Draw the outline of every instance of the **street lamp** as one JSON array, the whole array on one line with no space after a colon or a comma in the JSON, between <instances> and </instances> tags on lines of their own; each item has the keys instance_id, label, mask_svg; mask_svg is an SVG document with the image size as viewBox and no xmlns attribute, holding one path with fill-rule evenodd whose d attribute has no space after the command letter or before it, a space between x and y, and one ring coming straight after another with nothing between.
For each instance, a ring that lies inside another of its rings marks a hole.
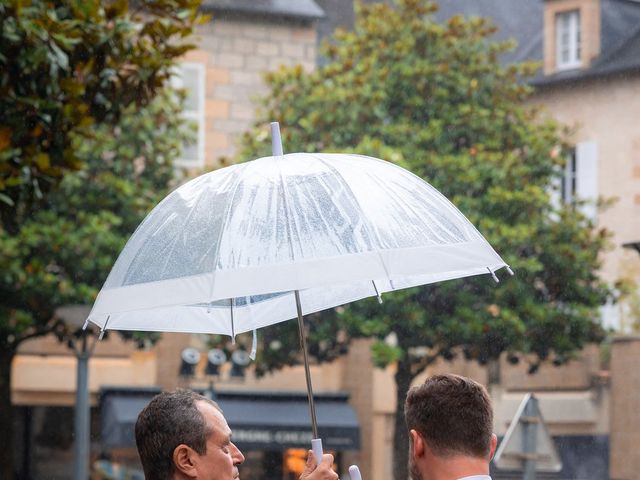
<instances>
[{"instance_id":1,"label":"street lamp","mask_svg":"<svg viewBox=\"0 0 640 480\"><path fill-rule=\"evenodd\" d=\"M54 315L68 327L76 331L74 336L68 340L67 345L75 354L77 360L76 385L76 396L74 416L74 480L86 480L89 476L90 434L90 412L88 378L88 362L95 348L98 339L98 335L93 335L89 345L88 335L93 332L91 328L81 329L89 315L91 306L82 305L67 305L57 309Z\"/></svg>"},{"instance_id":2,"label":"street lamp","mask_svg":"<svg viewBox=\"0 0 640 480\"><path fill-rule=\"evenodd\" d=\"M244 379L245 375L245 370L251 361L249 353L246 350L238 349L231 355L232 364L232 368L230 373L230 377L234 379Z\"/></svg>"},{"instance_id":3,"label":"street lamp","mask_svg":"<svg viewBox=\"0 0 640 480\"><path fill-rule=\"evenodd\" d=\"M200 358L200 353L197 349L189 347L184 349L181 353L181 363L179 373L180 376L185 377L190 377L194 376L196 367L199 362Z\"/></svg>"},{"instance_id":4,"label":"street lamp","mask_svg":"<svg viewBox=\"0 0 640 480\"><path fill-rule=\"evenodd\" d=\"M207 365L205 371L205 375L210 376L218 376L220 372L219 371L221 366L227 361L227 357L223 350L218 348L210 349L207 355Z\"/></svg>"},{"instance_id":5,"label":"street lamp","mask_svg":"<svg viewBox=\"0 0 640 480\"><path fill-rule=\"evenodd\" d=\"M209 379L209 386L206 394L211 399L215 399L215 394L213 381L215 377L219 378L221 374L221 368L228 360L227 354L221 348L212 348L207 353L207 363L203 373ZM188 347L181 352L181 363L179 371L179 375L185 380L196 376L196 370L197 366L200 362L201 354L196 348ZM251 360L248 352L243 349L237 349L231 355L231 368L229 374L229 378L233 380L242 380L245 376L245 370Z\"/></svg>"}]
</instances>

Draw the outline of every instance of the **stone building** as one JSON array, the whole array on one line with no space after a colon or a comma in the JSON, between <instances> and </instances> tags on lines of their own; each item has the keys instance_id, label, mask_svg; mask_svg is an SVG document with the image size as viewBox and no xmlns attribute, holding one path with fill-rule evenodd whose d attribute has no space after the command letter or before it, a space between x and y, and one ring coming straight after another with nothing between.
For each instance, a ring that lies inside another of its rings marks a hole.
<instances>
[{"instance_id":1,"label":"stone building","mask_svg":"<svg viewBox=\"0 0 640 480\"><path fill-rule=\"evenodd\" d=\"M574 195L619 197L617 204L605 211L593 211L599 223L614 232L615 249L605 258L604 276L612 282L624 274L640 281L640 256L621 245L640 241L640 139L635 120L640 117L640 52L640 3L630 0L474 0L441 0L440 20L456 13L490 15L499 27L498 38L520 38L518 49L504 58L505 63L533 59L544 63L539 75L531 81L537 89L532 101L544 105L549 115L569 124L579 124L573 140L579 146L567 172L566 201ZM213 19L197 31L198 48L187 55L176 74L175 82L189 91L185 115L198 125L198 142L189 146L179 164L195 171L212 168L236 153L238 136L252 127L255 116L254 98L267 92L261 76L281 65L300 64L309 71L318 65L318 42L338 25L350 26L353 21L353 2L336 0L258 1L244 0L204 0L203 7ZM640 406L637 393L640 383L636 367L640 358L640 340L626 336L612 343L611 371L603 371L599 350L591 346L565 368L544 365L536 376L526 375L525 368L500 362L501 382L490 387L496 407L496 433L503 435L523 395L532 390L538 395L545 420L561 451L566 466L559 478L603 478L608 468L612 479L632 479L640 467L640 457L635 448L640 430L635 412ZM75 360L66 347L47 337L24 343L13 366L13 401L17 406L18 463L25 478L70 478L72 438L66 434L45 442L48 433L62 429L71 432L75 385ZM90 364L90 388L93 417L92 436L95 456L103 452L105 410L113 406L113 421L129 429L139 407L155 390L186 386L208 390L210 386L203 355L189 383L179 377L182 350L189 347L206 352L206 340L195 335L167 334L152 350L140 351L111 335L109 340L98 345ZM392 477L391 448L395 402L392 367L380 371L371 364L369 341L355 341L347 355L328 365L311 367L315 390L356 415L357 423L347 425L360 433L358 447L337 451L342 473L349 464L358 463L366 480L385 480ZM289 401L303 403L304 371L296 366L257 380L249 370L241 383L231 376L227 365L214 387L223 401L225 394L236 394L235 402L245 394L264 403L272 392L290 392ZM256 429L246 429L245 440L253 437L245 473L249 477L269 465L274 480L294 475L297 452L288 444L286 454L259 453ZM437 364L422 376L445 370L460 373L489 384L488 371L474 363ZM136 460L130 441L118 444L115 437L108 454L112 460L135 466ZM622 329L630 322L628 307L613 305L605 311L604 323Z\"/></svg>"},{"instance_id":2,"label":"stone building","mask_svg":"<svg viewBox=\"0 0 640 480\"><path fill-rule=\"evenodd\" d=\"M640 255L628 247L640 241L640 135L636 119L640 117L640 2L625 0L480 0L473 2L458 0L441 0L438 18L444 20L454 14L479 15L491 18L498 28L496 39L516 39L517 47L501 59L506 63L528 61L540 62L541 67L530 83L535 89L530 103L542 106L544 114L574 128L570 140L577 146L567 164L562 192L562 201L571 202L576 198L594 200L600 197L614 200L613 205L599 209L591 206L586 212L597 224L612 233L612 250L603 257L602 277L613 284L623 279L640 282ZM609 474L612 479L635 479L640 466L635 445L637 428L636 417L629 408L635 400L630 389L639 386L628 367L639 362L635 340L623 337L613 342L611 370L602 374L597 353L589 350L583 351L582 367L573 366L556 369L550 367L534 376L527 376L520 372L504 372L498 404L506 406L501 399L523 390L539 391L546 419L551 423L552 434L558 434L559 424L564 424L565 440L574 440L577 451L583 451L581 462L562 472L562 478L606 478L601 465L609 463ZM631 331L638 320L632 306L637 297L606 306L602 312L603 325L622 333ZM610 444L610 460L602 450L603 441ZM553 397L557 403L555 407L545 406Z\"/></svg>"}]
</instances>

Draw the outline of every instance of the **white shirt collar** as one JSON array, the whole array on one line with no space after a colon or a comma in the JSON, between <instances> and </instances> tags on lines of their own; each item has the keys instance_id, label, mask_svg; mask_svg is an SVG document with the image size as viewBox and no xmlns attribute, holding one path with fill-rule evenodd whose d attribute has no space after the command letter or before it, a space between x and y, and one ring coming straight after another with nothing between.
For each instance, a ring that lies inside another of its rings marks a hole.
<instances>
[{"instance_id":1,"label":"white shirt collar","mask_svg":"<svg viewBox=\"0 0 640 480\"><path fill-rule=\"evenodd\" d=\"M486 475L474 475L472 476L468 476L458 479L459 480L492 480L490 476Z\"/></svg>"}]
</instances>

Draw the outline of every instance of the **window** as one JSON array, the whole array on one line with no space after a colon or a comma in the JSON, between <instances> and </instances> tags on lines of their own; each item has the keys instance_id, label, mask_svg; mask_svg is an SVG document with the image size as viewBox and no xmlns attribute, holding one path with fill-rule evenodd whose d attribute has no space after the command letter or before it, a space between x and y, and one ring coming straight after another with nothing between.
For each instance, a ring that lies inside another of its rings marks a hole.
<instances>
[{"instance_id":1,"label":"window","mask_svg":"<svg viewBox=\"0 0 640 480\"><path fill-rule=\"evenodd\" d=\"M581 40L580 13L577 9L573 11L565 12L556 14L556 65L558 69L566 69L579 67L581 62Z\"/></svg>"},{"instance_id":2,"label":"window","mask_svg":"<svg viewBox=\"0 0 640 480\"><path fill-rule=\"evenodd\" d=\"M200 167L204 165L205 120L205 70L204 65L196 63L181 63L176 70L172 79L172 83L175 88L185 89L186 95L183 114L185 118L194 123L197 127L197 134L195 142L183 146L182 157L176 161L177 166L192 168L193 167Z\"/></svg>"},{"instance_id":3,"label":"window","mask_svg":"<svg viewBox=\"0 0 640 480\"><path fill-rule=\"evenodd\" d=\"M564 171L561 188L561 198L563 203L572 204L575 202L577 173L576 168L576 151L574 148L567 159Z\"/></svg>"},{"instance_id":4,"label":"window","mask_svg":"<svg viewBox=\"0 0 640 480\"><path fill-rule=\"evenodd\" d=\"M560 189L562 202L571 204L575 204L578 199L583 203L579 207L582 212L591 219L596 220L598 192L598 158L597 145L593 142L582 142L577 144L575 148L567 159Z\"/></svg>"}]
</instances>

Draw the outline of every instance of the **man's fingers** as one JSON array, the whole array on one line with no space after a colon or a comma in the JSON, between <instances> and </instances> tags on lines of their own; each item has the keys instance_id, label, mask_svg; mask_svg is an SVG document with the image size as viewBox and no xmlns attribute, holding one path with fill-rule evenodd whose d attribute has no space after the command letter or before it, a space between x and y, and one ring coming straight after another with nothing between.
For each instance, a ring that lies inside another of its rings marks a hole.
<instances>
[{"instance_id":1,"label":"man's fingers","mask_svg":"<svg viewBox=\"0 0 640 480\"><path fill-rule=\"evenodd\" d=\"M314 455L312 450L308 450L308 452L304 473L309 473L313 471L316 467L317 463Z\"/></svg>"},{"instance_id":2,"label":"man's fingers","mask_svg":"<svg viewBox=\"0 0 640 480\"><path fill-rule=\"evenodd\" d=\"M321 465L327 466L328 468L332 467L334 462L334 458L332 454L323 454L322 460L321 461Z\"/></svg>"},{"instance_id":3,"label":"man's fingers","mask_svg":"<svg viewBox=\"0 0 640 480\"><path fill-rule=\"evenodd\" d=\"M304 471L300 477L300 480L338 480L338 475L332 469L334 458L332 454L323 454L320 464L317 464L313 451L309 450Z\"/></svg>"},{"instance_id":4,"label":"man's fingers","mask_svg":"<svg viewBox=\"0 0 640 480\"><path fill-rule=\"evenodd\" d=\"M329 454L324 454L321 462L317 470L322 472L323 476L323 480L338 480L338 476L336 472L332 469L334 461L333 455Z\"/></svg>"}]
</instances>

